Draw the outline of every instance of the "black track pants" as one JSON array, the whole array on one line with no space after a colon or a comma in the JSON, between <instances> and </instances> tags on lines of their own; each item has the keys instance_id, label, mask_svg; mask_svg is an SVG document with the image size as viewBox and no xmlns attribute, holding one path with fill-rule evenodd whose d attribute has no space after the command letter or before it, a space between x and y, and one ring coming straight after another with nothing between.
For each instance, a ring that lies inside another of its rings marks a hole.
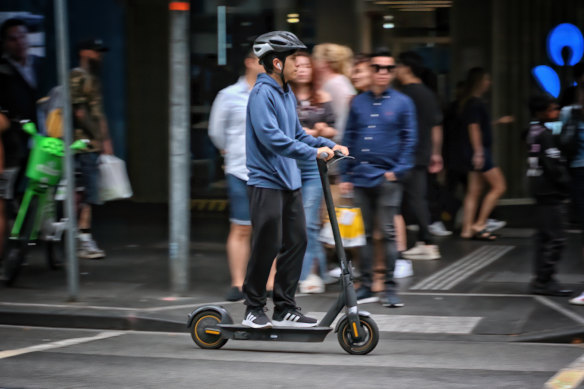
<instances>
[{"instance_id":1,"label":"black track pants","mask_svg":"<svg viewBox=\"0 0 584 389\"><path fill-rule=\"evenodd\" d=\"M278 311L296 307L294 298L301 271L303 259L307 243L305 218L301 194L301 190L289 191L263 188L248 186L252 232L251 254L248 265L243 290L246 305L250 308L262 308L266 303L266 285L273 261L277 256L276 274L274 286L274 303Z\"/></svg>"},{"instance_id":2,"label":"black track pants","mask_svg":"<svg viewBox=\"0 0 584 389\"><path fill-rule=\"evenodd\" d=\"M537 225L537 232L535 238L535 247L534 270L536 278L536 282L540 285L545 285L551 281L556 271L556 266L560 259L565 243L565 237L563 225L564 219L564 209L563 204L559 203L555 204L545 204L539 203L535 206Z\"/></svg>"}]
</instances>

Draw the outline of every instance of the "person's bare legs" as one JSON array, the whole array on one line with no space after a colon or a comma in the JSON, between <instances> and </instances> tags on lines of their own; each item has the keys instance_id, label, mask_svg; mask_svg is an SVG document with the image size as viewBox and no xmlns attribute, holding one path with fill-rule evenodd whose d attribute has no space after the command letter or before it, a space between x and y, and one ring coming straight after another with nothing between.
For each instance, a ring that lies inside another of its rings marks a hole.
<instances>
[{"instance_id":1,"label":"person's bare legs","mask_svg":"<svg viewBox=\"0 0 584 389\"><path fill-rule=\"evenodd\" d=\"M461 234L460 236L464 238L471 238L473 234L473 227L480 197L484 186L484 179L481 172L469 172L468 179L467 192L464 199L463 210L463 224Z\"/></svg>"},{"instance_id":2,"label":"person's bare legs","mask_svg":"<svg viewBox=\"0 0 584 389\"><path fill-rule=\"evenodd\" d=\"M231 223L230 231L227 242L227 252L229 268L231 276L231 285L241 290L244 282L248 262L250 254L250 242L252 229L251 225L240 225L235 223Z\"/></svg>"},{"instance_id":3,"label":"person's bare legs","mask_svg":"<svg viewBox=\"0 0 584 389\"><path fill-rule=\"evenodd\" d=\"M87 229L91 229L91 225L92 213L91 205L85 204L81 204L80 207L79 212L78 229L80 230Z\"/></svg>"},{"instance_id":4,"label":"person's bare legs","mask_svg":"<svg viewBox=\"0 0 584 389\"><path fill-rule=\"evenodd\" d=\"M394 219L395 228L396 234L396 243L398 252L404 252L407 248L407 235L405 221L402 215L396 215Z\"/></svg>"},{"instance_id":5,"label":"person's bare legs","mask_svg":"<svg viewBox=\"0 0 584 389\"><path fill-rule=\"evenodd\" d=\"M273 262L269 277L266 286L266 290L269 291L273 291L274 287L274 283L276 271L276 267L277 257Z\"/></svg>"},{"instance_id":6,"label":"person's bare legs","mask_svg":"<svg viewBox=\"0 0 584 389\"><path fill-rule=\"evenodd\" d=\"M472 227L473 232L478 232L484 229L488 218L495 207L499 198L501 197L506 190L506 181L499 167L495 167L485 172L481 173L485 181L489 184L490 188L489 192L487 193L482 202L478 217Z\"/></svg>"}]
</instances>

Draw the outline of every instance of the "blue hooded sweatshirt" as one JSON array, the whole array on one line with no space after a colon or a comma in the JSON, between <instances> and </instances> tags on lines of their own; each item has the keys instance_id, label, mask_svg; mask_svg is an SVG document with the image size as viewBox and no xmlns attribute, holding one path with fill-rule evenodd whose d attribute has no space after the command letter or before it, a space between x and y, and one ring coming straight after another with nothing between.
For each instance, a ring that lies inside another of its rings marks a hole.
<instances>
[{"instance_id":1,"label":"blue hooded sweatshirt","mask_svg":"<svg viewBox=\"0 0 584 389\"><path fill-rule=\"evenodd\" d=\"M247 166L249 173L248 185L264 188L283 190L295 190L301 188L301 176L295 160L311 160L316 163L317 147L334 147L336 143L321 137L316 138L305 133L299 122L296 109L296 99L288 84L284 89L269 75L263 73L258 75L256 83L250 94L247 107L246 128L246 146Z\"/></svg>"}]
</instances>

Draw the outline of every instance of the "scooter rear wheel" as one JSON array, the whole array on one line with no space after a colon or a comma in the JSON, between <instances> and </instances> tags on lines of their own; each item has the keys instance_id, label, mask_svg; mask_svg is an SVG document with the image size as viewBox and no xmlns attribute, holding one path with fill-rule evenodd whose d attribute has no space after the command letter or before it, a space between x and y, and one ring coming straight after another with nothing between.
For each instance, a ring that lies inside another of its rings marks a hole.
<instances>
[{"instance_id":1,"label":"scooter rear wheel","mask_svg":"<svg viewBox=\"0 0 584 389\"><path fill-rule=\"evenodd\" d=\"M364 355L369 353L377 346L379 339L379 330L374 320L365 316L360 316L360 323L365 333L363 340L356 341L348 319L346 317L340 324L338 334L338 340L342 348L348 353L358 355Z\"/></svg>"},{"instance_id":2,"label":"scooter rear wheel","mask_svg":"<svg viewBox=\"0 0 584 389\"><path fill-rule=\"evenodd\" d=\"M189 329L192 339L200 348L207 349L220 349L227 341L227 339L222 338L219 331L214 329L221 321L221 317L219 313L213 310L206 310L199 313L193 318L192 323Z\"/></svg>"}]
</instances>

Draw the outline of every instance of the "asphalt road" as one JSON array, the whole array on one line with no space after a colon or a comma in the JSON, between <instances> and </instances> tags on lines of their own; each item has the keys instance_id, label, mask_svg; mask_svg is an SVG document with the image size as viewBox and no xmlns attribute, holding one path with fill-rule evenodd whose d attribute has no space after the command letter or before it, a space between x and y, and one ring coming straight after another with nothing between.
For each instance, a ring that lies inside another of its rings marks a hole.
<instances>
[{"instance_id":1,"label":"asphalt road","mask_svg":"<svg viewBox=\"0 0 584 389\"><path fill-rule=\"evenodd\" d=\"M431 340L395 340L388 334L383 334L379 344L372 354L365 356L353 356L345 353L331 334L324 343L275 343L230 341L220 350L201 350L196 347L188 334L140 332L77 330L56 328L0 326L0 388L282 388L465 388L542 388L561 369L572 369L568 373L578 374L584 349L582 345L454 341L441 339Z\"/></svg>"}]
</instances>

